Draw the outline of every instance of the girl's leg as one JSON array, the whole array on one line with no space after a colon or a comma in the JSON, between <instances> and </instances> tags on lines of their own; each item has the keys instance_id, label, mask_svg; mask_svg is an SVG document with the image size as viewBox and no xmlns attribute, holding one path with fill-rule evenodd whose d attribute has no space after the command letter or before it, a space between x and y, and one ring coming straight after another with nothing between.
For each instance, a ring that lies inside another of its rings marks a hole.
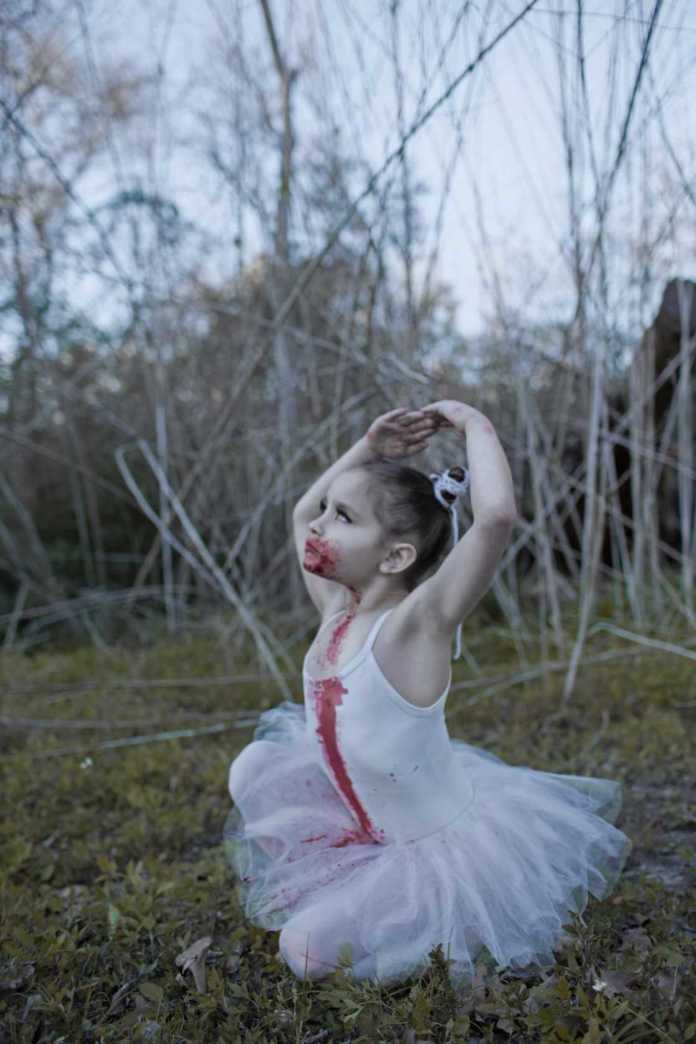
<instances>
[{"instance_id":1,"label":"girl's leg","mask_svg":"<svg viewBox=\"0 0 696 1044\"><path fill-rule=\"evenodd\" d=\"M270 802L281 800L283 796L270 793L268 787L259 783L263 771L277 754L277 743L265 740L255 740L248 744L236 757L230 765L228 782L229 792L235 804L239 809L245 821L251 821L263 815ZM271 856L277 855L282 849L282 844L276 840L256 837L255 841Z\"/></svg>"},{"instance_id":2,"label":"girl's leg","mask_svg":"<svg viewBox=\"0 0 696 1044\"><path fill-rule=\"evenodd\" d=\"M279 943L279 954L297 977L304 979L318 979L328 976L339 967L339 950L346 942L351 944L353 973L361 978L369 977L373 962L370 955L359 943L349 921L337 915L334 902L326 900L292 916L280 932Z\"/></svg>"},{"instance_id":3,"label":"girl's leg","mask_svg":"<svg viewBox=\"0 0 696 1044\"><path fill-rule=\"evenodd\" d=\"M255 740L246 745L231 762L229 770L228 784L231 797L237 803L242 801L253 802L255 789L253 785L255 779L259 774L273 759L277 750L277 745L267 740Z\"/></svg>"}]
</instances>

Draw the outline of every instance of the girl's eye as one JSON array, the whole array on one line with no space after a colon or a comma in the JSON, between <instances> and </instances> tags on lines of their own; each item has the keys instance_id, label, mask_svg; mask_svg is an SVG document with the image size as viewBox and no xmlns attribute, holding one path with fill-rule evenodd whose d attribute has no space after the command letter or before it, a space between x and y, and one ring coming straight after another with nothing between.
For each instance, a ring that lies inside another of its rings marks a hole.
<instances>
[{"instance_id":1,"label":"girl's eye","mask_svg":"<svg viewBox=\"0 0 696 1044\"><path fill-rule=\"evenodd\" d=\"M337 513L347 520L346 521L350 522L351 520L347 514L341 509L337 509ZM326 500L324 497L320 502L319 507L322 512L325 510L326 504Z\"/></svg>"}]
</instances>

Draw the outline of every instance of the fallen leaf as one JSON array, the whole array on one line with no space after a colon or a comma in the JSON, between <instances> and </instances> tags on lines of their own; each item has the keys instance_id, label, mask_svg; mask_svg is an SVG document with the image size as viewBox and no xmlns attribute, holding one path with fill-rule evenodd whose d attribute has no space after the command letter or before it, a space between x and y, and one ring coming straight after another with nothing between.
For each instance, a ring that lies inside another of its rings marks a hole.
<instances>
[{"instance_id":1,"label":"fallen leaf","mask_svg":"<svg viewBox=\"0 0 696 1044\"><path fill-rule=\"evenodd\" d=\"M194 942L184 951L175 958L175 964L181 968L182 972L191 971L195 982L196 988L199 993L205 992L206 986L205 956L212 943L212 938L206 936Z\"/></svg>"}]
</instances>

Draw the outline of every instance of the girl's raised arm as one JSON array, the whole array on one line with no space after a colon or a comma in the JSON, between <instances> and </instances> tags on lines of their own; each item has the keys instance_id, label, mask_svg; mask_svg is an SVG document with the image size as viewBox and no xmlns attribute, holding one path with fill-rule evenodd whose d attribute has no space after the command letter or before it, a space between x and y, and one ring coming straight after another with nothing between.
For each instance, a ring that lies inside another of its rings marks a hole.
<instances>
[{"instance_id":1,"label":"girl's raised arm","mask_svg":"<svg viewBox=\"0 0 696 1044\"><path fill-rule=\"evenodd\" d=\"M421 584L414 593L423 611L421 618L431 620L440 633L451 635L486 592L510 537L517 515L512 478L508 461L493 426L486 416L474 408L453 400L444 400L423 408L424 413L432 413L442 427L453 428L466 436L471 501L474 518L473 524L444 559L435 573Z\"/></svg>"},{"instance_id":2,"label":"girl's raised arm","mask_svg":"<svg viewBox=\"0 0 696 1044\"><path fill-rule=\"evenodd\" d=\"M301 521L308 522L316 515L319 503L337 476L343 472L359 466L377 455L395 459L411 456L424 448L436 422L434 418L424 416L421 409L410 410L405 407L400 407L379 416L371 423L365 436L361 438L317 479L295 506L294 513Z\"/></svg>"}]
</instances>

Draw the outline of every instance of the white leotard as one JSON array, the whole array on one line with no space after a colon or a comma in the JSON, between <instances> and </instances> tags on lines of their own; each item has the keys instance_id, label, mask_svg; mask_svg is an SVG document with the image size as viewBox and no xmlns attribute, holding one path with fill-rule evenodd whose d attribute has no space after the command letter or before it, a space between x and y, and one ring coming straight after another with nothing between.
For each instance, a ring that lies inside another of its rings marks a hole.
<instances>
[{"instance_id":1,"label":"white leotard","mask_svg":"<svg viewBox=\"0 0 696 1044\"><path fill-rule=\"evenodd\" d=\"M317 756L337 791L367 836L382 842L408 842L436 832L465 812L474 798L474 789L455 757L443 714L452 679L435 704L422 708L407 702L387 680L373 655L373 647L381 625L392 610L388 609L376 620L359 652L330 679L313 680L307 671L307 656L303 668L307 734L315 745Z\"/></svg>"}]
</instances>

